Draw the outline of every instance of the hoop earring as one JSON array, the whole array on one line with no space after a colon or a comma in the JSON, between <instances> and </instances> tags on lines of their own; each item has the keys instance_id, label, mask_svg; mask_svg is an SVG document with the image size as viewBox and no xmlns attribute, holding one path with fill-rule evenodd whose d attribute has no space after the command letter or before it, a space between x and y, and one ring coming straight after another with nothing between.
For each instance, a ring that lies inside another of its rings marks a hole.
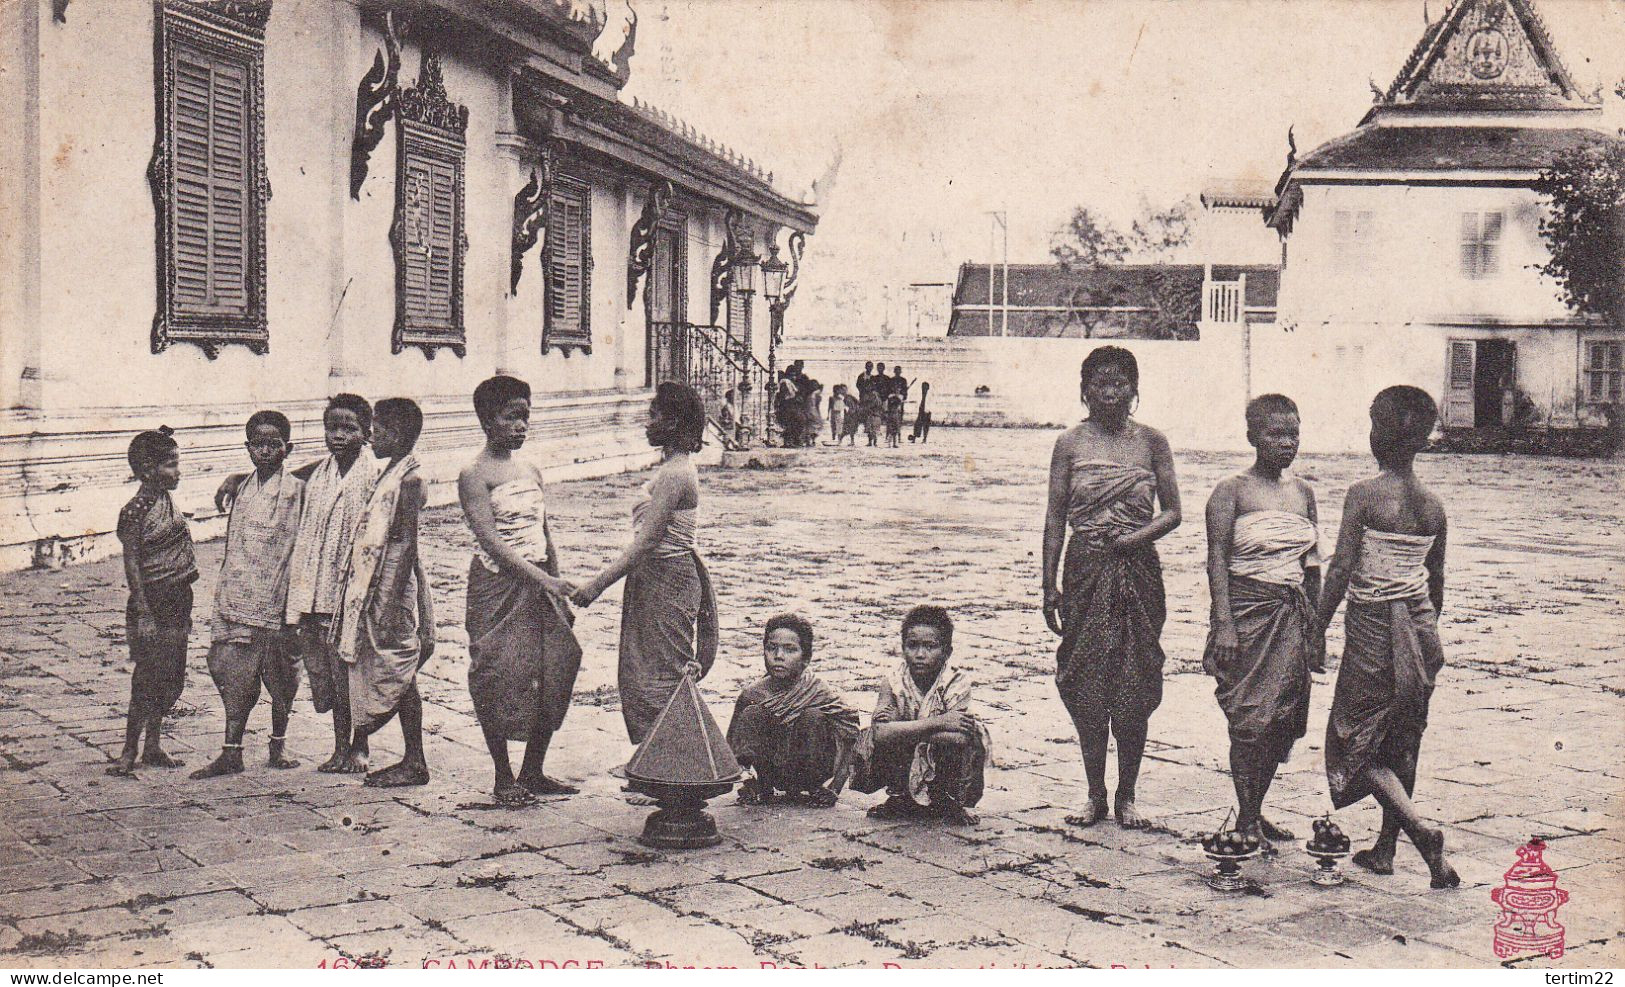
<instances>
[{"instance_id":1,"label":"hoop earring","mask_svg":"<svg viewBox=\"0 0 1625 987\"><path fill-rule=\"evenodd\" d=\"M1136 413L1140 404L1140 396L1136 392L1133 404L1129 413L1131 418Z\"/></svg>"}]
</instances>

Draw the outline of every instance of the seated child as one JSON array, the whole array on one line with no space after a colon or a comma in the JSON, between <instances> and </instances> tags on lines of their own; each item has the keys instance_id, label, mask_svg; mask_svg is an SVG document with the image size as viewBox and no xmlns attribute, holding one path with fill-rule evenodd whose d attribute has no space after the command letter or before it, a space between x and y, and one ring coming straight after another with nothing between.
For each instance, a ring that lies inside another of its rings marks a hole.
<instances>
[{"instance_id":1,"label":"seated child","mask_svg":"<svg viewBox=\"0 0 1625 987\"><path fill-rule=\"evenodd\" d=\"M748 805L764 805L776 800L778 791L784 792L788 801L824 808L834 805L847 779L849 760L858 734L859 716L835 691L806 670L813 653L813 634L809 623L797 614L781 614L767 621L763 642L766 676L741 691L726 736L739 763L755 772L740 788L739 802Z\"/></svg>"},{"instance_id":2,"label":"seated child","mask_svg":"<svg viewBox=\"0 0 1625 987\"><path fill-rule=\"evenodd\" d=\"M854 790L870 794L886 787L888 800L868 810L870 818L891 819L932 814L956 825L974 825L978 818L968 810L981 799L991 736L969 709L971 685L968 675L951 665L953 624L945 609L920 605L909 612L902 625L903 663L881 682L870 727L861 734L855 753Z\"/></svg>"},{"instance_id":3,"label":"seated child","mask_svg":"<svg viewBox=\"0 0 1625 987\"><path fill-rule=\"evenodd\" d=\"M106 771L117 776L133 776L140 742L145 732L145 746L140 759L143 765L173 768L182 764L161 750L161 720L173 709L184 689L188 638L191 630L192 584L198 576L193 545L185 517L176 510L169 492L179 486L179 448L168 427L137 434L128 448L128 462L141 487L120 513L116 531L123 550L129 597L126 610L126 636L133 666L125 739L122 754Z\"/></svg>"},{"instance_id":4,"label":"seated child","mask_svg":"<svg viewBox=\"0 0 1625 987\"><path fill-rule=\"evenodd\" d=\"M415 683L418 670L434 653L434 623L429 584L418 551L419 517L427 496L413 451L423 424L421 409L409 398L389 398L374 406L372 447L375 458L388 462L378 477L354 535L352 551L334 630L339 658L345 663L353 735L351 750L366 749L366 739L398 714L406 752L400 763L366 775L366 786L399 787L428 784L429 774L423 748L423 704Z\"/></svg>"},{"instance_id":5,"label":"seated child","mask_svg":"<svg viewBox=\"0 0 1625 987\"><path fill-rule=\"evenodd\" d=\"M291 707L299 687L299 671L292 638L284 624L289 567L303 507L304 482L283 468L292 446L290 421L280 412L262 409L248 418L246 447L255 470L233 488L224 556L216 588L208 666L225 708L225 737L220 756L190 776L197 780L242 772L245 725L264 687L272 704L268 765L282 769L297 767L299 762L285 757L285 741Z\"/></svg>"}]
</instances>

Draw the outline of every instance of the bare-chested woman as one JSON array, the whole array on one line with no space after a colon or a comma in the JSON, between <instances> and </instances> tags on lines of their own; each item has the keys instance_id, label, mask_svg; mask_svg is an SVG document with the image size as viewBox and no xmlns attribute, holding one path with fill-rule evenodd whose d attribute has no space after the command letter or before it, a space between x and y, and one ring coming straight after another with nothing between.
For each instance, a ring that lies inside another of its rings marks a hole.
<instances>
[{"instance_id":1,"label":"bare-chested woman","mask_svg":"<svg viewBox=\"0 0 1625 987\"><path fill-rule=\"evenodd\" d=\"M1270 823L1262 814L1263 799L1296 740L1306 735L1312 671L1325 647L1314 617L1321 572L1318 548L1318 516L1314 490L1307 482L1286 472L1298 452L1300 424L1296 403L1277 393L1253 398L1246 408L1247 436L1256 451L1255 463L1246 471L1219 482L1207 503L1208 575L1212 606L1204 669L1217 680L1216 697L1229 723L1231 775L1239 806L1236 828L1266 841L1291 840L1294 834Z\"/></svg>"},{"instance_id":2,"label":"bare-chested woman","mask_svg":"<svg viewBox=\"0 0 1625 987\"><path fill-rule=\"evenodd\" d=\"M571 628L573 618L566 601L576 587L558 577L558 560L548 526L541 472L535 465L514 460L513 455L526 441L530 416L530 387L514 377L497 376L480 383L474 394L475 409L487 438L486 445L459 477L459 501L478 546L469 571L466 624L470 651L469 689L494 764L496 801L509 806L525 805L541 795L570 795L578 789L543 774L548 746L568 710L582 654ZM513 774L507 746L511 740L526 742L524 759L517 780Z\"/></svg>"},{"instance_id":3,"label":"bare-chested woman","mask_svg":"<svg viewBox=\"0 0 1625 987\"><path fill-rule=\"evenodd\" d=\"M1138 367L1132 352L1109 344L1091 351L1081 367L1081 392L1090 416L1058 438L1052 458L1043 550L1043 606L1046 622L1062 639L1058 654L1057 687L1079 734L1089 787L1087 811L1067 821L1091 826L1107 814L1106 763L1109 734L1118 743L1118 785L1114 807L1116 819L1126 829L1150 825L1135 807L1136 784L1150 715L1161 702L1164 655L1158 641L1166 613L1160 562L1153 543L1180 524L1181 508L1171 452L1164 435L1131 419L1131 410L1138 396Z\"/></svg>"}]
</instances>

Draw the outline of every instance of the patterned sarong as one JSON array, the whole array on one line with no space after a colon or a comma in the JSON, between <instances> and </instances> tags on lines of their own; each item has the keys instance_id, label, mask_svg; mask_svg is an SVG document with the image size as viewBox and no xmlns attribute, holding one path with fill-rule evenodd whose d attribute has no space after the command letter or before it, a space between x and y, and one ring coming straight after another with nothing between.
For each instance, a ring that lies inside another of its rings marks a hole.
<instances>
[{"instance_id":1,"label":"patterned sarong","mask_svg":"<svg viewBox=\"0 0 1625 987\"><path fill-rule=\"evenodd\" d=\"M1398 768L1415 762L1425 727L1435 679L1444 662L1435 613L1426 595L1405 599L1368 603L1349 601L1345 616L1345 644L1327 727L1325 750L1326 769L1334 807L1342 808L1360 800L1372 792L1363 772L1372 765Z\"/></svg>"},{"instance_id":2,"label":"patterned sarong","mask_svg":"<svg viewBox=\"0 0 1625 987\"><path fill-rule=\"evenodd\" d=\"M567 606L523 576L505 571L494 572L477 557L471 560L468 581L466 626L469 644L469 688L477 718L485 732L516 741L528 741L535 726L550 732L560 728L568 711L583 652L571 629L575 618Z\"/></svg>"},{"instance_id":3,"label":"patterned sarong","mask_svg":"<svg viewBox=\"0 0 1625 987\"><path fill-rule=\"evenodd\" d=\"M702 677L708 673L716 658L718 634L716 599L704 564L697 551L663 557L656 555L641 562L626 578L619 647L618 686L624 721L631 743L640 745L681 680L683 667L690 661L699 661Z\"/></svg>"},{"instance_id":4,"label":"patterned sarong","mask_svg":"<svg viewBox=\"0 0 1625 987\"><path fill-rule=\"evenodd\" d=\"M1064 561L1061 615L1063 635L1058 651L1056 681L1062 700L1075 722L1099 723L1117 719L1145 721L1161 702L1164 656L1159 639L1167 612L1160 563L1155 547L1148 544L1126 555L1105 550L1104 545L1147 524L1154 516L1155 474L1139 466L1082 459L1072 464L1069 479L1068 519L1072 530Z\"/></svg>"},{"instance_id":5,"label":"patterned sarong","mask_svg":"<svg viewBox=\"0 0 1625 987\"><path fill-rule=\"evenodd\" d=\"M1238 639L1236 654L1229 662L1220 662L1213 649L1210 636L1203 669L1217 680L1215 695L1227 718L1232 744L1265 747L1280 760L1284 760L1294 742L1306 734L1310 693L1310 636L1313 619L1303 586L1274 583L1231 574L1229 584L1230 608Z\"/></svg>"}]
</instances>

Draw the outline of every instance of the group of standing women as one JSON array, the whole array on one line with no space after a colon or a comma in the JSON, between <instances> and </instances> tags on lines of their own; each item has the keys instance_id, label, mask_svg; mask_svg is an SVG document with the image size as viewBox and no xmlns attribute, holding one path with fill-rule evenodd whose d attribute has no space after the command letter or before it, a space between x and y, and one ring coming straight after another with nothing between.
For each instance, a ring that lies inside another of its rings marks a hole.
<instances>
[{"instance_id":1,"label":"group of standing women","mask_svg":"<svg viewBox=\"0 0 1625 987\"><path fill-rule=\"evenodd\" d=\"M562 577L549 528L539 469L512 460L526 439L530 412L530 387L513 377L497 376L479 385L474 404L487 438L485 448L459 478L460 501L478 547L470 567L467 620L470 656L470 690L496 768L495 798L505 804L523 804L543 795L574 793L575 789L542 773L548 744L567 713L583 651L572 632L572 606L587 607L615 583L626 580L619 648L618 684L624 721L631 744L641 743L685 673L698 678L708 671L717 653L716 599L697 547L699 483L692 455L702 447L707 415L699 395L686 385L662 383L652 402L645 436L663 452L661 464L633 511L633 536L625 549L592 579L580 584ZM507 748L510 740L526 741L525 760L517 777L511 771Z\"/></svg>"},{"instance_id":2,"label":"group of standing women","mask_svg":"<svg viewBox=\"0 0 1625 987\"><path fill-rule=\"evenodd\" d=\"M1264 796L1295 741L1306 735L1312 670L1320 670L1326 628L1347 593L1347 639L1327 727L1326 768L1332 804L1340 809L1371 794L1383 807L1382 829L1373 847L1355 854L1355 863L1377 874L1391 874L1397 836L1403 830L1425 860L1435 889L1460 883L1445 857L1443 831L1423 823L1411 801L1420 743L1436 674L1443 664L1436 623L1443 596L1445 517L1442 503L1413 475L1412 460L1427 445L1438 414L1432 398L1413 386L1385 388L1371 405L1371 447L1382 472L1350 487L1335 555L1321 592L1318 521L1313 491L1306 482L1283 474L1296 456L1299 434L1298 408L1284 395L1265 395L1248 405L1248 437L1258 456L1251 470L1221 482L1208 502L1209 578L1213 607L1204 669L1217 680L1216 697L1229 722L1231 775L1240 811L1236 828L1266 843L1293 837L1263 817ZM1047 624L1061 638L1055 681L1080 738L1088 788L1086 809L1067 821L1088 827L1111 813L1127 829L1149 825L1134 803L1149 718L1161 701L1164 654L1158 640L1167 614L1161 568L1154 542L1181 524L1181 503L1169 445L1161 432L1132 420L1139 384L1136 358L1120 346L1102 346L1089 353L1081 368L1081 395L1089 416L1058 439L1052 456L1043 550L1043 609ZM1107 799L1108 738L1117 741L1118 783L1115 799Z\"/></svg>"}]
</instances>

